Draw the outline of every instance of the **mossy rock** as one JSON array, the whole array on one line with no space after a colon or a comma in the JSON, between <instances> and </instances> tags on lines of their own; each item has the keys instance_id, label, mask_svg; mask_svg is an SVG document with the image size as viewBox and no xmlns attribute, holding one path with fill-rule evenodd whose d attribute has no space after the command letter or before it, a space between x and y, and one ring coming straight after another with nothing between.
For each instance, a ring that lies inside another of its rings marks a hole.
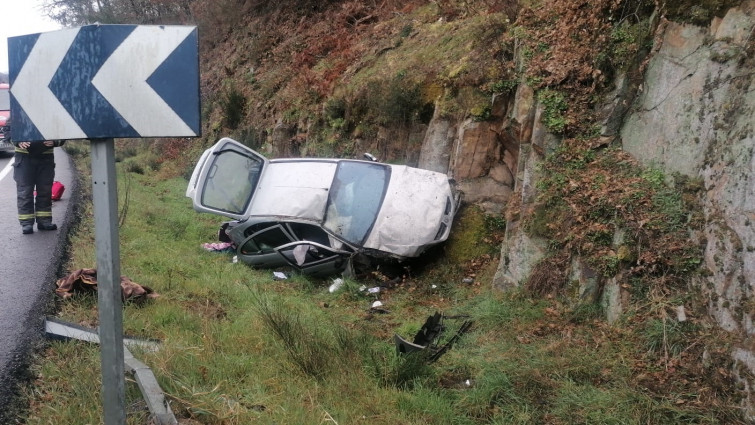
<instances>
[{"instance_id":1,"label":"mossy rock","mask_svg":"<svg viewBox=\"0 0 755 425\"><path fill-rule=\"evenodd\" d=\"M446 257L449 262L457 264L461 264L470 261L487 254L496 254L499 248L493 241L497 238L492 237L494 232L502 230L498 229L491 229L491 220L488 219L488 215L480 208L474 205L464 205L457 214L452 230L446 245Z\"/></svg>"}]
</instances>

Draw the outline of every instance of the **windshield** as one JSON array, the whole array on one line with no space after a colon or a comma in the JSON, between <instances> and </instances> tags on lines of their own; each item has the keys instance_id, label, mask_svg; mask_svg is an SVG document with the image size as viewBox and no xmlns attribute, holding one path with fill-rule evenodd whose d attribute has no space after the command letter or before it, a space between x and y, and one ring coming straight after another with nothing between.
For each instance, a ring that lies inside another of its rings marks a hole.
<instances>
[{"instance_id":1,"label":"windshield","mask_svg":"<svg viewBox=\"0 0 755 425\"><path fill-rule=\"evenodd\" d=\"M9 89L7 88L0 88L0 110L10 110L10 100Z\"/></svg>"},{"instance_id":2,"label":"windshield","mask_svg":"<svg viewBox=\"0 0 755 425\"><path fill-rule=\"evenodd\" d=\"M353 161L343 161L339 163L329 195L324 226L328 230L341 237L352 244L360 245L371 229L377 217L390 176L390 170L386 165Z\"/></svg>"},{"instance_id":3,"label":"windshield","mask_svg":"<svg viewBox=\"0 0 755 425\"><path fill-rule=\"evenodd\" d=\"M238 215L242 214L246 211L255 189L264 163L260 158L252 156L239 150L228 148L215 153L213 158L208 159L211 163L202 191L201 203L203 206Z\"/></svg>"}]
</instances>

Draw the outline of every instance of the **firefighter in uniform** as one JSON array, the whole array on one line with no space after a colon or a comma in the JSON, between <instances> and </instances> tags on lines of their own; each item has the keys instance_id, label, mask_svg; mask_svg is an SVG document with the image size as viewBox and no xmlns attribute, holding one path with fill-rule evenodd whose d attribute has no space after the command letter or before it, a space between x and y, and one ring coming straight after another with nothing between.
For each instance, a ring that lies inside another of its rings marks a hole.
<instances>
[{"instance_id":1,"label":"firefighter in uniform","mask_svg":"<svg viewBox=\"0 0 755 425\"><path fill-rule=\"evenodd\" d=\"M22 234L33 234L33 226L36 220L38 230L57 230L57 225L52 222L52 189L55 173L55 165L53 151L54 147L62 146L66 141L60 140L51 141L22 142L14 142L15 147L14 178L17 188L17 205L19 221L22 227Z\"/></svg>"}]
</instances>

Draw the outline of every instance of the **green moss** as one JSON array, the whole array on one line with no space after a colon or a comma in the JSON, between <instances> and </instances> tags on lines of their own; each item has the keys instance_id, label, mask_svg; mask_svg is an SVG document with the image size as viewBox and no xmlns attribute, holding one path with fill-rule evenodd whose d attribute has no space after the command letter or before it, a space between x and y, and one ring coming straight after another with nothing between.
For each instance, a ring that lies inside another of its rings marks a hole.
<instances>
[{"instance_id":1,"label":"green moss","mask_svg":"<svg viewBox=\"0 0 755 425\"><path fill-rule=\"evenodd\" d=\"M548 225L557 213L557 209L551 207L545 204L538 204L531 215L525 218L524 228L528 235L537 237L550 238L552 233Z\"/></svg>"},{"instance_id":2,"label":"green moss","mask_svg":"<svg viewBox=\"0 0 755 425\"><path fill-rule=\"evenodd\" d=\"M446 244L446 252L447 262L461 264L487 254L496 254L499 247L494 236L498 233L502 233L503 229L500 225L500 220L491 217L475 205L465 205L457 214L453 229Z\"/></svg>"},{"instance_id":3,"label":"green moss","mask_svg":"<svg viewBox=\"0 0 755 425\"><path fill-rule=\"evenodd\" d=\"M543 111L541 119L544 125L552 132L558 134L563 134L569 122L565 115L568 108L565 95L558 91L551 89L544 89L538 93L538 100L543 106Z\"/></svg>"},{"instance_id":4,"label":"green moss","mask_svg":"<svg viewBox=\"0 0 755 425\"><path fill-rule=\"evenodd\" d=\"M648 19L633 23L627 19L614 27L610 36L611 44L611 48L607 49L610 53L610 57L611 66L617 70L625 70L635 61L640 50L644 48L650 39L650 25Z\"/></svg>"},{"instance_id":5,"label":"green moss","mask_svg":"<svg viewBox=\"0 0 755 425\"><path fill-rule=\"evenodd\" d=\"M470 114L473 120L479 122L486 121L490 119L491 113L491 109L492 109L490 105L481 105L474 107L470 110Z\"/></svg>"},{"instance_id":6,"label":"green moss","mask_svg":"<svg viewBox=\"0 0 755 425\"><path fill-rule=\"evenodd\" d=\"M717 16L722 17L727 9L739 5L743 2L736 0L672 0L665 3L667 11L666 15L671 20L694 24L703 26L708 25L713 18Z\"/></svg>"}]
</instances>

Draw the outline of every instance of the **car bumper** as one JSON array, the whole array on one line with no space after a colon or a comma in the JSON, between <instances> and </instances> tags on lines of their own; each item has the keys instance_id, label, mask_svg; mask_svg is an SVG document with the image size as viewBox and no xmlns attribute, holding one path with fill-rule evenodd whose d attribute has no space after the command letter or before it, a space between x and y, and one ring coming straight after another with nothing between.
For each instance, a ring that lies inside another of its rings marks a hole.
<instances>
[{"instance_id":1,"label":"car bumper","mask_svg":"<svg viewBox=\"0 0 755 425\"><path fill-rule=\"evenodd\" d=\"M8 140L6 140L0 139L0 152L14 152L15 148L15 146Z\"/></svg>"}]
</instances>

